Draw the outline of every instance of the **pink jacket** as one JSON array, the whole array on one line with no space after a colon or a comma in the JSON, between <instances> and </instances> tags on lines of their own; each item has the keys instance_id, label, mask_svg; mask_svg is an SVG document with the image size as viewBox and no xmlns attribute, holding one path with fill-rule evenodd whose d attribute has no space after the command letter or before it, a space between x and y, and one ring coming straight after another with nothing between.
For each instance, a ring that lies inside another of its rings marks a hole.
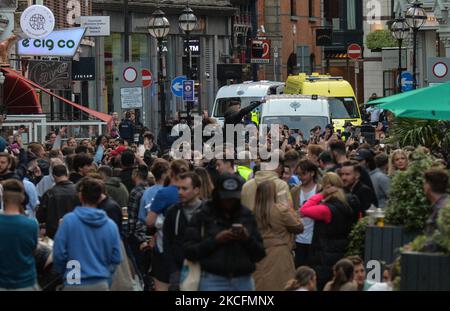
<instances>
[{"instance_id":1,"label":"pink jacket","mask_svg":"<svg viewBox=\"0 0 450 311\"><path fill-rule=\"evenodd\" d=\"M299 211L302 217L308 217L315 220L319 221L323 221L327 224L331 223L332 218L332 214L329 208L324 204L320 204L321 201L323 201L324 197L321 193L314 195L307 200L301 207Z\"/></svg>"}]
</instances>

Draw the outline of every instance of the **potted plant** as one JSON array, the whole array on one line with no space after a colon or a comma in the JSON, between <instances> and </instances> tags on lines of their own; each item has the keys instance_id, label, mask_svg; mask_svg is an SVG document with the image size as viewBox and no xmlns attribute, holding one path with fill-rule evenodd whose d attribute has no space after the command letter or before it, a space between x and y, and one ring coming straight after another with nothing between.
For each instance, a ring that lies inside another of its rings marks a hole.
<instances>
[{"instance_id":1,"label":"potted plant","mask_svg":"<svg viewBox=\"0 0 450 311\"><path fill-rule=\"evenodd\" d=\"M410 164L407 170L403 172L399 172L392 178L390 191L396 195L391 196L385 209L385 219L386 225L382 227L371 225L366 226L365 245L365 260L379 260L388 263L392 263L399 253L400 247L412 241L424 229L426 220L431 213L431 209L430 205L427 201L423 189L423 173L434 165L434 158L422 152L416 151L410 155Z\"/></svg>"},{"instance_id":2,"label":"potted plant","mask_svg":"<svg viewBox=\"0 0 450 311\"><path fill-rule=\"evenodd\" d=\"M450 290L450 201L439 213L437 224L438 229L430 236L420 235L410 244L405 247L401 254L401 267L400 290Z\"/></svg>"},{"instance_id":3,"label":"potted plant","mask_svg":"<svg viewBox=\"0 0 450 311\"><path fill-rule=\"evenodd\" d=\"M381 52L383 47L397 47L398 45L397 41L393 38L389 30L385 29L381 29L383 30L376 30L370 33L366 36L366 44L367 48L371 49L372 52Z\"/></svg>"}]
</instances>

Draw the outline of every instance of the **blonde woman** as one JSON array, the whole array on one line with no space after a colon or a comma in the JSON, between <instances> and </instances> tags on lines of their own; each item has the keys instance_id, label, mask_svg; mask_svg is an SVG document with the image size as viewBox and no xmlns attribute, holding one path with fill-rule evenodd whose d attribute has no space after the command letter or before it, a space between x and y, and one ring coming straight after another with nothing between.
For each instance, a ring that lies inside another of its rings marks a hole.
<instances>
[{"instance_id":1,"label":"blonde woman","mask_svg":"<svg viewBox=\"0 0 450 311\"><path fill-rule=\"evenodd\" d=\"M205 168L201 167L197 167L194 171L200 177L201 181L200 195L200 199L203 201L210 200L212 197L212 193L214 189L214 185L213 184L210 176L208 172Z\"/></svg>"},{"instance_id":2,"label":"blonde woman","mask_svg":"<svg viewBox=\"0 0 450 311\"><path fill-rule=\"evenodd\" d=\"M265 181L258 185L256 193L255 206L255 214L259 231L262 237L266 253L266 257L258 263L254 276L256 291L282 291L290 279L294 278L295 274L294 260L291 252L293 248L295 234L300 234L303 230L303 226L299 216L294 210L286 206L276 202L276 187L274 181Z\"/></svg>"},{"instance_id":3,"label":"blonde woman","mask_svg":"<svg viewBox=\"0 0 450 311\"><path fill-rule=\"evenodd\" d=\"M408 156L407 152L401 149L396 149L398 150L393 151L390 158L389 165L389 176L393 176L397 171L405 171L408 167Z\"/></svg>"},{"instance_id":4,"label":"blonde woman","mask_svg":"<svg viewBox=\"0 0 450 311\"><path fill-rule=\"evenodd\" d=\"M353 208L349 202L354 202L353 198L348 198L343 189L343 185L342 181L338 175L330 172L325 174L322 181L323 191L311 197L304 203L300 209L300 213L302 217L309 217L315 221L314 227L313 240L305 264L313 268L317 273L317 281L319 291L323 288L326 282L330 280L332 276L332 266L340 259L344 257L348 244L348 236L351 230L353 216Z\"/></svg>"}]
</instances>

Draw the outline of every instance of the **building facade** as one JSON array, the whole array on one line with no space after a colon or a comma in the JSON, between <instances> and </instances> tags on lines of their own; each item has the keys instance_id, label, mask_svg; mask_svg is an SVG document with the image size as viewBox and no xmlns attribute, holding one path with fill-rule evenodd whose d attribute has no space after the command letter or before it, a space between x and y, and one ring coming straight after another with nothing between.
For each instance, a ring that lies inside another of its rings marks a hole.
<instances>
[{"instance_id":1,"label":"building facade","mask_svg":"<svg viewBox=\"0 0 450 311\"><path fill-rule=\"evenodd\" d=\"M165 86L166 94L166 115L170 118L175 117L178 112L186 111L186 107L181 99L170 92L171 81L178 76L187 74L187 59L184 55L184 41L185 37L178 25L178 19L186 5L188 1L165 1L159 5L154 1L130 1L129 6L129 59L125 61L124 33L125 25L123 1L101 0L93 0L93 15L111 16L111 36L97 38L96 45L96 53L98 73L97 88L101 90L97 95L97 102L101 111L110 112L115 111L120 113L122 110L120 90L122 86L121 82L122 70L124 63L134 63L141 69L147 68L152 72L154 83L149 87L144 89L143 107L141 111L143 123L157 132L160 118L160 106L158 100L158 88L157 81L158 66L157 41L148 33L148 23L151 15L158 7L165 13L170 23L170 31L164 42L165 66L164 70L168 81ZM218 87L216 64L229 61L230 55L230 40L232 36L232 18L236 11L229 1L190 0L189 4L199 20L197 29L191 33L191 39L196 39L195 53L192 53L192 66L199 84L198 102L194 105L194 110L208 110L213 106L214 96Z\"/></svg>"},{"instance_id":2,"label":"building facade","mask_svg":"<svg viewBox=\"0 0 450 311\"><path fill-rule=\"evenodd\" d=\"M321 71L322 63L322 49L316 45L316 41L315 30L321 26L322 20L321 15L322 9L321 0L258 0L258 30L257 35L271 40L271 48L270 63L265 65L258 65L259 79L279 81L285 81L289 74L297 74L301 72L308 72Z\"/></svg>"}]
</instances>

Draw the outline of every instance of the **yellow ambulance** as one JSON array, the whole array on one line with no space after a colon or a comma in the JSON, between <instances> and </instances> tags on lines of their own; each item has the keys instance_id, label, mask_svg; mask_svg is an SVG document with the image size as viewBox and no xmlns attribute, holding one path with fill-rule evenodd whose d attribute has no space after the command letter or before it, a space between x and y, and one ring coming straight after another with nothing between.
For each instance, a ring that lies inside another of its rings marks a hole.
<instances>
[{"instance_id":1,"label":"yellow ambulance","mask_svg":"<svg viewBox=\"0 0 450 311\"><path fill-rule=\"evenodd\" d=\"M329 75L322 75L315 73L308 75L302 72L301 74L289 76L286 82L284 93L289 94L317 95L322 96L329 97L330 110L335 130L339 130L343 131L345 122L350 122L354 125L362 125L362 120L361 115L355 94L351 85L341 77L333 77Z\"/></svg>"}]
</instances>

